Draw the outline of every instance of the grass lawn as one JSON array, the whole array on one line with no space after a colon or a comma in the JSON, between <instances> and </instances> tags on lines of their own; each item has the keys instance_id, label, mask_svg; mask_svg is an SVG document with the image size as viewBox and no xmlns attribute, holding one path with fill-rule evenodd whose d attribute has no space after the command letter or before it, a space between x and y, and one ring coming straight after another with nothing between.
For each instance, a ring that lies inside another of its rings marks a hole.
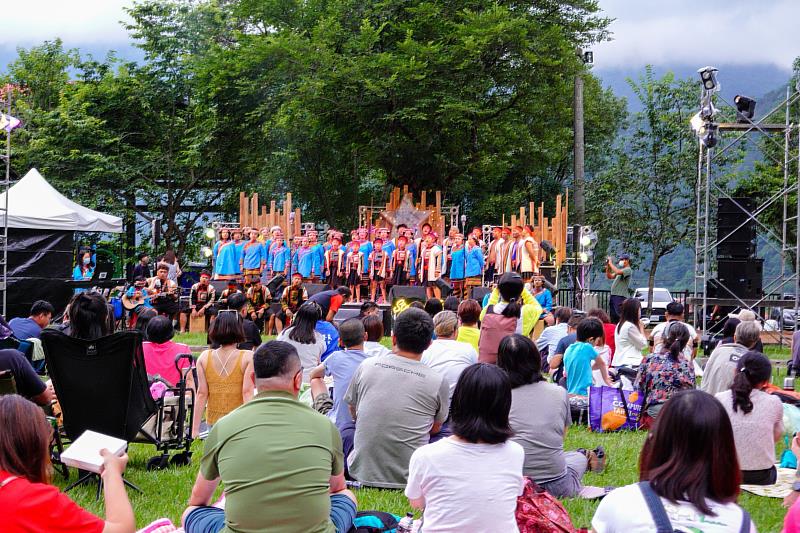
<instances>
[{"instance_id":1,"label":"grass lawn","mask_svg":"<svg viewBox=\"0 0 800 533\"><path fill-rule=\"evenodd\" d=\"M202 453L203 443L197 440L193 445L194 456L191 466L147 473L145 466L147 459L154 454L154 446L135 444L129 450L130 460L125 477L143 489L143 494L128 490L137 520L137 525L141 527L158 518L167 517L177 523L188 499ZM602 486L620 486L636 482L638 478L638 455L645 437L644 432L609 433L605 434L591 433L585 426L572 426L568 432L565 446L567 450L581 447L590 449L603 444L610 460L606 471L601 474L588 473L584 479L584 484ZM752 516L760 532L777 532L781 530L785 512L779 499L766 498L743 493L738 501ZM374 509L392 512L401 516L411 509L401 491L376 489L361 489L356 491L360 509ZM588 528L598 502L576 499L566 499L564 503L576 526ZM103 501L95 501L95 486L82 486L71 491L70 496L78 503L93 512L103 516ZM180 335L174 340L196 346L204 344L205 338L200 339L200 335ZM770 348L768 355L771 359L786 358L786 349L780 353ZM775 383L781 383L786 368L778 368ZM55 474L54 482L62 488L67 484L59 474ZM71 480L75 479L76 472L71 469Z\"/></svg>"}]
</instances>

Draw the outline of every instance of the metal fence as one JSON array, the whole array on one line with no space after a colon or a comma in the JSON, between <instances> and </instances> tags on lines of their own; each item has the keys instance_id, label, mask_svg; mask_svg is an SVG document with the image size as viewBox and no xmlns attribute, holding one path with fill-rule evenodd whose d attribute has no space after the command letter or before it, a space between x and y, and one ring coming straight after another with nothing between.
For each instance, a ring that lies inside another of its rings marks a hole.
<instances>
[{"instance_id":1,"label":"metal fence","mask_svg":"<svg viewBox=\"0 0 800 533\"><path fill-rule=\"evenodd\" d=\"M559 289L557 293L554 297L554 305L563 306L574 307L576 303L574 289ZM610 290L592 290L588 293L595 296L597 300L597 306L609 313ZM670 291L672 298L686 307L687 300L691 294L689 291ZM581 302L578 300L578 307L581 307ZM645 301L642 306L646 305Z\"/></svg>"}]
</instances>

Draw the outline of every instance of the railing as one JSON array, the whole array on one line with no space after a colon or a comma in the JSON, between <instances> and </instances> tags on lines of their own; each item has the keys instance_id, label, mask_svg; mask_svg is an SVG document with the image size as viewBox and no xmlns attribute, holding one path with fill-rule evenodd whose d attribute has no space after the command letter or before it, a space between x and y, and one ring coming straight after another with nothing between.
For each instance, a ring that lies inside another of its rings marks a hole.
<instances>
[{"instance_id":1,"label":"railing","mask_svg":"<svg viewBox=\"0 0 800 533\"><path fill-rule=\"evenodd\" d=\"M559 306L575 307L574 289L569 288L567 289L559 289L557 293L554 297L554 305ZM609 312L610 290L590 290L589 294L597 296L597 306L607 312ZM692 294L688 291L670 291L672 298L686 307L687 300ZM581 303L579 300L577 303L580 308ZM643 307L646 307L646 302L643 302Z\"/></svg>"}]
</instances>

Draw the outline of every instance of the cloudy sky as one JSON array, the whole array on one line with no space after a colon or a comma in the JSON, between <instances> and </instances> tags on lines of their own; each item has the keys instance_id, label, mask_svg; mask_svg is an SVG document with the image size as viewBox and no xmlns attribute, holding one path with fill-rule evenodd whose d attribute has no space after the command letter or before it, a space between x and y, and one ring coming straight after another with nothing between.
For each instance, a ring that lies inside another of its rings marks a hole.
<instances>
[{"instance_id":1,"label":"cloudy sky","mask_svg":"<svg viewBox=\"0 0 800 533\"><path fill-rule=\"evenodd\" d=\"M800 16L800 0L600 0L600 4L607 15L617 19L611 26L615 40L595 46L595 68L599 70L635 68L648 63L667 67L674 64L704 65L709 64L767 64L789 70L794 57L800 56L800 38L797 27ZM13 59L16 46L29 46L60 35L68 47L78 47L98 55L109 49L115 49L124 57L138 57L138 53L132 49L119 21L126 18L123 8L132 4L132 0L5 0L2 15L2 30L0 34L0 66Z\"/></svg>"}]
</instances>

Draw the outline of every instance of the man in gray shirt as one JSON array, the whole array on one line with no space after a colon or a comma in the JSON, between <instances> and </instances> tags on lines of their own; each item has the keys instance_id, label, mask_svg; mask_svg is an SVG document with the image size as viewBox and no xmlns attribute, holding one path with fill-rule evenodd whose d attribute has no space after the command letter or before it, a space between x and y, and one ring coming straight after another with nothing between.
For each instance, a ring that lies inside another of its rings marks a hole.
<instances>
[{"instance_id":1,"label":"man in gray shirt","mask_svg":"<svg viewBox=\"0 0 800 533\"><path fill-rule=\"evenodd\" d=\"M710 394L715 395L729 389L734 379L738 361L747 351L752 350L760 339L760 325L754 321L744 321L737 326L734 335L734 343L716 345L705 367L700 389Z\"/></svg>"},{"instance_id":2,"label":"man in gray shirt","mask_svg":"<svg viewBox=\"0 0 800 533\"><path fill-rule=\"evenodd\" d=\"M430 436L439 432L442 424L447 419L449 408L449 385L443 377L420 361L422 354L431 343L433 323L428 314L418 309L412 308L402 312L395 321L393 335L393 353L364 360L354 374L345 398L356 424L354 448L348 459L349 474L364 485L385 488L403 488L407 483L410 457L415 450L429 442Z\"/></svg>"}]
</instances>

